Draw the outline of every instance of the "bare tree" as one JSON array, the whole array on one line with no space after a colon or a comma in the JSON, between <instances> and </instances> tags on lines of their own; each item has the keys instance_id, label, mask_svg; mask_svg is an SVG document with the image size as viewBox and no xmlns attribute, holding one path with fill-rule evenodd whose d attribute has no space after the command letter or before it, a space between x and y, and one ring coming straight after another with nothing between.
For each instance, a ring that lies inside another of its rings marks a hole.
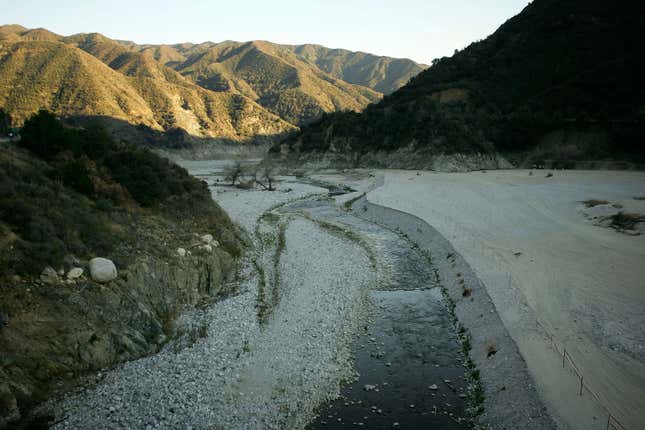
<instances>
[{"instance_id":1,"label":"bare tree","mask_svg":"<svg viewBox=\"0 0 645 430\"><path fill-rule=\"evenodd\" d=\"M271 191L275 191L274 185L276 180L275 177L275 166L271 163L266 163L261 166L259 173L259 179L256 179L256 181L264 190Z\"/></svg>"},{"instance_id":2,"label":"bare tree","mask_svg":"<svg viewBox=\"0 0 645 430\"><path fill-rule=\"evenodd\" d=\"M244 173L241 161L235 161L233 164L226 166L223 172L224 174L224 178L226 181L230 181L232 187L241 177L242 177Z\"/></svg>"}]
</instances>

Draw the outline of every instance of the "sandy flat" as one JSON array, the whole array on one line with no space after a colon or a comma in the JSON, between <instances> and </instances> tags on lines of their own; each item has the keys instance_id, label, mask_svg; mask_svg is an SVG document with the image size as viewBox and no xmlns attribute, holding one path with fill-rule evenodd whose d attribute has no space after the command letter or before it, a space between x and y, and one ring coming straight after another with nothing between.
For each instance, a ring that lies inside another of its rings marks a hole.
<instances>
[{"instance_id":1,"label":"sandy flat","mask_svg":"<svg viewBox=\"0 0 645 430\"><path fill-rule=\"evenodd\" d=\"M629 236L610 229L594 225L581 214L581 200L602 199L622 204L626 211L645 213L645 201L632 198L645 196L645 172L556 171L551 179L542 171L513 170L464 173L446 173L385 171L385 184L367 195L371 202L401 210L420 217L441 232L463 256L484 283L497 309L525 359L540 393L562 427L578 429L606 428L607 415L589 393L578 396L579 383L568 364L563 370L561 357L554 347L547 333L552 334L559 350L566 349L584 376L584 381L627 429L639 429L645 422L645 236Z\"/></svg>"}]
</instances>

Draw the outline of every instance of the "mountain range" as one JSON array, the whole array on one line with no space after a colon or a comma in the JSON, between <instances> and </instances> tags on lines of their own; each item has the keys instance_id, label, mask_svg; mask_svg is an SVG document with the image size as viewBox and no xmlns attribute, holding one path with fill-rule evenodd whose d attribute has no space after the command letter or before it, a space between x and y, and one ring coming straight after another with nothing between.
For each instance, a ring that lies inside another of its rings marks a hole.
<instances>
[{"instance_id":1,"label":"mountain range","mask_svg":"<svg viewBox=\"0 0 645 430\"><path fill-rule=\"evenodd\" d=\"M619 6L596 0L535 0L486 39L473 43L450 58L436 59L431 67L417 75L409 83L361 112L339 112L324 115L321 121L306 126L271 150L287 158L353 165L413 168L475 168L479 166L498 167L514 165L551 165L557 167L575 167L592 160L645 162L645 60L640 47L645 24L645 5L634 3Z\"/></svg>"},{"instance_id":2,"label":"mountain range","mask_svg":"<svg viewBox=\"0 0 645 430\"><path fill-rule=\"evenodd\" d=\"M400 87L425 67L411 61L309 45L289 46L262 41L164 45L138 45L133 42L114 40L97 33L62 36L43 29L28 29L18 25L0 26L0 106L10 113L17 126L40 108L49 109L73 122L102 117L114 130L133 139L144 136L172 145L179 145L198 140L229 142L269 142L320 118L324 113L347 110L359 111Z\"/></svg>"}]
</instances>

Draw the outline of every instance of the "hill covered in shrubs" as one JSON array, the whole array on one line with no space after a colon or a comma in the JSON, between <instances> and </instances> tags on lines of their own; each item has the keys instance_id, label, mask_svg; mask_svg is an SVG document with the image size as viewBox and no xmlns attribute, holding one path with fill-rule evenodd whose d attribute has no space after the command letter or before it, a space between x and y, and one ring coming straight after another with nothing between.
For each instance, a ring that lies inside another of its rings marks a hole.
<instances>
[{"instance_id":1,"label":"hill covered in shrubs","mask_svg":"<svg viewBox=\"0 0 645 430\"><path fill-rule=\"evenodd\" d=\"M169 236L171 231L213 231L232 254L239 252L232 225L227 216L212 199L206 184L192 177L182 168L142 148L112 141L108 134L98 125L80 129L65 128L50 112L41 111L26 121L21 133L22 139L17 143L4 143L0 156L0 239L3 244L0 254L0 266L4 274L38 274L45 266L60 267L68 258L87 259L97 255L110 255L125 266L133 254L149 252L158 245L160 238L154 235Z\"/></svg>"},{"instance_id":2,"label":"hill covered in shrubs","mask_svg":"<svg viewBox=\"0 0 645 430\"><path fill-rule=\"evenodd\" d=\"M212 199L206 184L189 175L185 170L145 149L113 141L99 125L76 129L65 127L49 112L41 111L26 121L20 141L4 139L0 142L0 339L2 362L0 369L0 428L45 428L48 417L30 417L31 410L54 393L68 390L96 371L155 352L174 334L174 321L184 309L212 300L234 287L235 259L242 252L243 238L225 213ZM97 260L110 269L110 277L95 276L94 269Z\"/></svg>"},{"instance_id":3,"label":"hill covered in shrubs","mask_svg":"<svg viewBox=\"0 0 645 430\"><path fill-rule=\"evenodd\" d=\"M327 114L320 121L306 127L272 150L300 159L334 157L359 165L389 163L403 152L414 155L400 159L402 167L422 167L433 157L455 154L502 154L517 164L543 164L548 161L565 166L581 160L623 159L642 163L645 159L643 144L645 137L645 60L639 49L645 15L645 7L635 3L621 7L597 0L535 0L518 15L510 19L488 38L474 43L449 58L436 59L430 68L413 78L409 84L359 113L348 112Z\"/></svg>"}]
</instances>

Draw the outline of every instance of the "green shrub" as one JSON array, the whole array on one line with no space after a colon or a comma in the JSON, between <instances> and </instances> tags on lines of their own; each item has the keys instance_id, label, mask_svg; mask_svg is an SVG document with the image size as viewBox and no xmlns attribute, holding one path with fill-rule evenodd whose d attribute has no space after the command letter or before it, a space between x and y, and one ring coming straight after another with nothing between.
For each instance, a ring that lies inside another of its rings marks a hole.
<instances>
[{"instance_id":1,"label":"green shrub","mask_svg":"<svg viewBox=\"0 0 645 430\"><path fill-rule=\"evenodd\" d=\"M12 230L19 238L16 244L16 249L2 258L1 265L7 264L20 273L38 273L47 265L58 266L65 255L86 256L93 252L109 252L119 240L108 231L106 216L91 207L91 202L72 188L68 188L59 182L50 178L51 172L46 172L46 165L36 164L30 168L17 166L9 161L2 161L0 165L0 182L2 186L0 197L0 220Z\"/></svg>"},{"instance_id":2,"label":"green shrub","mask_svg":"<svg viewBox=\"0 0 645 430\"><path fill-rule=\"evenodd\" d=\"M11 116L2 109L0 109L0 136L5 136L9 133L11 125Z\"/></svg>"},{"instance_id":3,"label":"green shrub","mask_svg":"<svg viewBox=\"0 0 645 430\"><path fill-rule=\"evenodd\" d=\"M35 154L42 158L47 159L53 158L65 145L65 130L63 126L52 113L42 110L26 121L21 131L21 144Z\"/></svg>"},{"instance_id":4,"label":"green shrub","mask_svg":"<svg viewBox=\"0 0 645 430\"><path fill-rule=\"evenodd\" d=\"M64 185L70 187L78 192L87 196L92 196L94 193L94 187L90 178L90 174L86 166L80 160L72 160L63 165L60 171L60 177Z\"/></svg>"}]
</instances>

